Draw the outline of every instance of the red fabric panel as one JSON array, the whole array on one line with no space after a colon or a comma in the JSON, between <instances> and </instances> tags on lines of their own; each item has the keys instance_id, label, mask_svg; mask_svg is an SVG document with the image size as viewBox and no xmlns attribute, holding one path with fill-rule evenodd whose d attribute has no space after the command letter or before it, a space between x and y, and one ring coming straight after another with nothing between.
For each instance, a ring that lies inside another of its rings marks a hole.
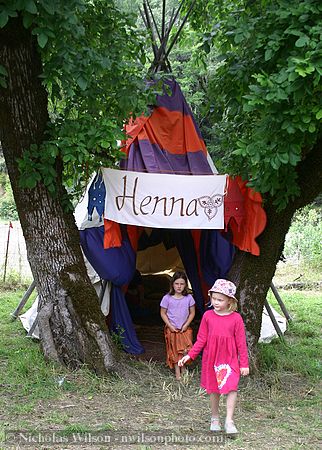
<instances>
[{"instance_id":1,"label":"red fabric panel","mask_svg":"<svg viewBox=\"0 0 322 450\"><path fill-rule=\"evenodd\" d=\"M122 141L122 146L121 150L128 154L128 151L131 144L138 135L141 130L144 126L144 125L149 118L143 115L135 119L131 118L125 126L124 128L127 135L127 137L126 141Z\"/></svg>"},{"instance_id":2,"label":"red fabric panel","mask_svg":"<svg viewBox=\"0 0 322 450\"><path fill-rule=\"evenodd\" d=\"M227 192L224 201L224 213L225 231L227 231L230 220L234 219L239 229L245 217L244 197L239 186L237 178L232 178L228 176L227 179Z\"/></svg>"},{"instance_id":3,"label":"red fabric panel","mask_svg":"<svg viewBox=\"0 0 322 450\"><path fill-rule=\"evenodd\" d=\"M266 225L266 214L262 206L262 198L261 194L246 186L247 182L242 180L241 177L236 177L239 186L244 199L244 205L245 215L244 220L240 223L240 227L234 220L230 220L230 225L233 235L232 243L241 250L249 252L254 255L258 256L260 253L260 249L255 239L262 233Z\"/></svg>"},{"instance_id":4,"label":"red fabric panel","mask_svg":"<svg viewBox=\"0 0 322 450\"><path fill-rule=\"evenodd\" d=\"M127 231L130 242L132 247L134 251L137 251L138 245L138 240L142 230L141 228L135 225L127 225Z\"/></svg>"},{"instance_id":5,"label":"red fabric panel","mask_svg":"<svg viewBox=\"0 0 322 450\"><path fill-rule=\"evenodd\" d=\"M122 239L121 232L119 224L113 221L106 219L104 219L104 249L106 249L116 247L121 247Z\"/></svg>"},{"instance_id":6,"label":"red fabric panel","mask_svg":"<svg viewBox=\"0 0 322 450\"><path fill-rule=\"evenodd\" d=\"M187 152L194 152L202 150L206 155L207 151L203 140L197 133L191 116L183 115L177 111L170 111L163 107L159 107L154 109L153 113L145 124L138 135L139 139L147 139L153 144L157 144L163 149L170 153L179 154L184 154Z\"/></svg>"}]
</instances>

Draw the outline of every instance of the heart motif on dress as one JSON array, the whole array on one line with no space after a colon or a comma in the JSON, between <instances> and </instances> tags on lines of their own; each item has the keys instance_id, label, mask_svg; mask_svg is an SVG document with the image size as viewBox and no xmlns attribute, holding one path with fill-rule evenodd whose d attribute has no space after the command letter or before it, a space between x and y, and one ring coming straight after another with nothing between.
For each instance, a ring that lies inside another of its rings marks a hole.
<instances>
[{"instance_id":1,"label":"heart motif on dress","mask_svg":"<svg viewBox=\"0 0 322 450\"><path fill-rule=\"evenodd\" d=\"M227 380L230 375L232 371L231 367L227 364L222 364L218 366L214 365L214 368L216 376L218 387L218 389L222 389L222 387L226 384Z\"/></svg>"}]
</instances>

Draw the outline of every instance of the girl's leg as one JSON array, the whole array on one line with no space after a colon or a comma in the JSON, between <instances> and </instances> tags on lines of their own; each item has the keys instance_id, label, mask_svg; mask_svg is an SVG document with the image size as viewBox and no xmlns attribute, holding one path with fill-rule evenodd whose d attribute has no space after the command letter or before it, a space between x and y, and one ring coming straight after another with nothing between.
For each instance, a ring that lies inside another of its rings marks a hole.
<instances>
[{"instance_id":1,"label":"girl's leg","mask_svg":"<svg viewBox=\"0 0 322 450\"><path fill-rule=\"evenodd\" d=\"M211 413L212 417L211 416L210 430L214 432L219 432L221 431L221 427L219 417L219 406L220 394L215 393L211 393L210 396Z\"/></svg>"},{"instance_id":2,"label":"girl's leg","mask_svg":"<svg viewBox=\"0 0 322 450\"><path fill-rule=\"evenodd\" d=\"M210 395L210 399L211 413L212 417L214 417L218 418L219 416L219 406L220 394L215 393L211 393Z\"/></svg>"},{"instance_id":3,"label":"girl's leg","mask_svg":"<svg viewBox=\"0 0 322 450\"><path fill-rule=\"evenodd\" d=\"M176 362L175 367L175 375L177 380L180 380L181 378L181 372L180 368Z\"/></svg>"},{"instance_id":4,"label":"girl's leg","mask_svg":"<svg viewBox=\"0 0 322 450\"><path fill-rule=\"evenodd\" d=\"M227 394L226 405L227 412L226 413L226 422L230 422L233 421L233 418L236 405L237 401L237 391L232 391Z\"/></svg>"}]
</instances>

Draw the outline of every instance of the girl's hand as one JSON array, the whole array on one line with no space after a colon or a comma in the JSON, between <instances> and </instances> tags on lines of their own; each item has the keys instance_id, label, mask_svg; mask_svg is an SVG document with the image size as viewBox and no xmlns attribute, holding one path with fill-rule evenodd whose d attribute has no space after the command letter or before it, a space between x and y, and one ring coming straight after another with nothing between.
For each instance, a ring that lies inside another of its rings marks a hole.
<instances>
[{"instance_id":1,"label":"girl's hand","mask_svg":"<svg viewBox=\"0 0 322 450\"><path fill-rule=\"evenodd\" d=\"M180 331L182 332L184 332L189 328L187 327L189 326L185 325L183 326L182 327Z\"/></svg>"},{"instance_id":2,"label":"girl's hand","mask_svg":"<svg viewBox=\"0 0 322 450\"><path fill-rule=\"evenodd\" d=\"M178 361L178 366L181 367L189 360L191 359L189 355L186 355Z\"/></svg>"},{"instance_id":3,"label":"girl's hand","mask_svg":"<svg viewBox=\"0 0 322 450\"><path fill-rule=\"evenodd\" d=\"M249 368L240 368L240 374L243 376L248 376L249 374Z\"/></svg>"},{"instance_id":4,"label":"girl's hand","mask_svg":"<svg viewBox=\"0 0 322 450\"><path fill-rule=\"evenodd\" d=\"M179 330L172 325L170 324L168 325L167 325L171 332L177 333L181 330Z\"/></svg>"}]
</instances>

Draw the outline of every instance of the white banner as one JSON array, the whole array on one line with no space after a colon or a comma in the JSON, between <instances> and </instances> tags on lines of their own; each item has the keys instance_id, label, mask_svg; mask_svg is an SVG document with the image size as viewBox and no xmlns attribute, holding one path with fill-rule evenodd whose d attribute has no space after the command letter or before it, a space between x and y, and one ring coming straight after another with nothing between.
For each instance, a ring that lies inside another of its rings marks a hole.
<instances>
[{"instance_id":1,"label":"white banner","mask_svg":"<svg viewBox=\"0 0 322 450\"><path fill-rule=\"evenodd\" d=\"M143 173L109 169L102 169L106 192L104 218L120 223L158 228L199 229L224 229L224 193L226 182L226 175L186 175Z\"/></svg>"}]
</instances>

